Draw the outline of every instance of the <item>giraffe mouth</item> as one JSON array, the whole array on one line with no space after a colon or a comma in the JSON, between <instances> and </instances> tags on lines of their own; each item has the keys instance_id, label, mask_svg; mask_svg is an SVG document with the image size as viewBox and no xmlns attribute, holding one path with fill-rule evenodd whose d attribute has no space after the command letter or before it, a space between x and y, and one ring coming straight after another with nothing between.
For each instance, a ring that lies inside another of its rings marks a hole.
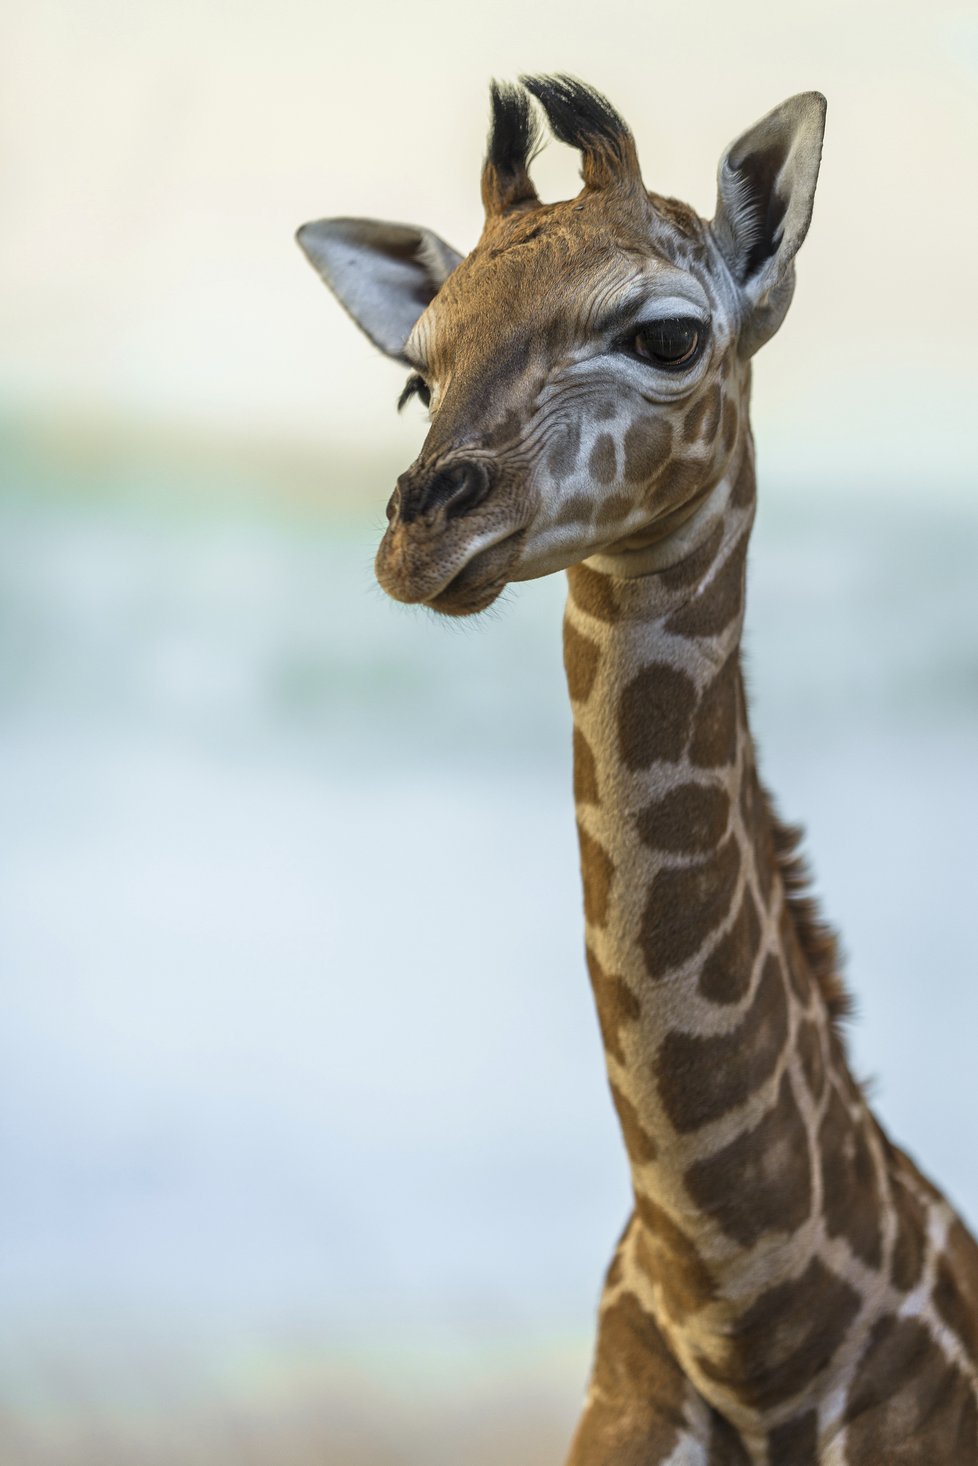
<instances>
[{"instance_id":1,"label":"giraffe mouth","mask_svg":"<svg viewBox=\"0 0 978 1466\"><path fill-rule=\"evenodd\" d=\"M463 616L476 614L491 605L508 583L526 536L525 528L507 530L466 558L463 551L450 557L447 569L443 557L424 553L427 547L413 543L413 537L402 532L385 535L377 554L376 573L381 587L395 599L406 603L424 604L444 615Z\"/></svg>"},{"instance_id":2,"label":"giraffe mouth","mask_svg":"<svg viewBox=\"0 0 978 1466\"><path fill-rule=\"evenodd\" d=\"M443 614L457 616L476 614L485 609L495 601L508 582L525 534L524 530L516 530L497 542L476 553L452 578L447 584L433 596L426 597L426 604Z\"/></svg>"}]
</instances>

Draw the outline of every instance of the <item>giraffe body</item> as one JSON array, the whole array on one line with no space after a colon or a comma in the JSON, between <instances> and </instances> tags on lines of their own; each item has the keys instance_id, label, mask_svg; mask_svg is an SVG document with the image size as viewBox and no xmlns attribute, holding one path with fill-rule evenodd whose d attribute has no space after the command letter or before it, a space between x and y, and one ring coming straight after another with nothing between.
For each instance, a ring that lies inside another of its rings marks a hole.
<instances>
[{"instance_id":1,"label":"giraffe body","mask_svg":"<svg viewBox=\"0 0 978 1466\"><path fill-rule=\"evenodd\" d=\"M794 288L794 257L809 227L825 110L816 93L791 99L737 141L721 161L715 220L644 190L631 135L603 98L567 78L528 80L557 137L582 149L584 189L575 201L542 206L526 171L535 133L527 93L494 88L494 123L483 179L487 227L465 260L427 231L363 221L326 221L300 230L300 243L343 302L376 343L414 368L407 390L429 399L432 426L417 462L398 480L376 569L390 594L456 615L482 610L509 581L567 569L564 657L574 719L574 774L589 963L611 1087L631 1167L635 1205L605 1280L593 1377L567 1466L814 1466L974 1466L978 1461L978 1248L948 1203L883 1133L850 1073L838 1025L846 1009L833 940L804 892L805 871L758 778L740 664L747 548L755 504L754 452L748 416L751 356L781 324Z\"/></svg>"}]
</instances>

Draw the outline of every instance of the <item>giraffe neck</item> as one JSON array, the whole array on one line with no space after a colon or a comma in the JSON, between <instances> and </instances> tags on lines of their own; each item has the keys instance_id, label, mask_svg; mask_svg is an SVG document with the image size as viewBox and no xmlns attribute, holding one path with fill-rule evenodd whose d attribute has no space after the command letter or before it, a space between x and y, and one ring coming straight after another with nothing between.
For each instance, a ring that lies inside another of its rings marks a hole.
<instances>
[{"instance_id":1,"label":"giraffe neck","mask_svg":"<svg viewBox=\"0 0 978 1466\"><path fill-rule=\"evenodd\" d=\"M718 489L691 550L685 541L678 562L630 577L585 565L570 569L564 656L574 716L575 790L584 885L587 951L614 1098L631 1166L636 1211L618 1257L686 1372L704 1396L747 1431L798 1407L797 1392L812 1385L812 1352L826 1368L842 1343L864 1335L881 1299L881 1269L893 1242L883 1222L886 1162L883 1141L849 1072L832 1021L833 990L813 917L791 888L799 879L757 776L740 666L747 547L754 507L753 453L748 439L737 475ZM793 1333L775 1326L791 1316Z\"/></svg>"}]
</instances>

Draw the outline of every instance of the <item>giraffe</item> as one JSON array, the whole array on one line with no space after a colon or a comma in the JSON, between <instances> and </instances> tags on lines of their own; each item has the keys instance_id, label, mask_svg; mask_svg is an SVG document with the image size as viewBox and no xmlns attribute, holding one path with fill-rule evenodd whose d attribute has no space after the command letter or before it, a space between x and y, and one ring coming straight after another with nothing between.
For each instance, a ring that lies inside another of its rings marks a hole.
<instances>
[{"instance_id":1,"label":"giraffe","mask_svg":"<svg viewBox=\"0 0 978 1466\"><path fill-rule=\"evenodd\" d=\"M630 1166L634 1205L603 1285L593 1372L567 1466L809 1466L882 1466L978 1462L978 1247L947 1201L885 1135L848 1067L842 1025L848 1007L834 938L809 896L798 832L783 826L759 777L740 664L747 548L755 507L754 449L749 420L751 357L779 329L794 291L794 259L810 225L826 106L817 92L793 96L742 135L721 157L714 219L644 188L632 133L603 96L573 78L557 75L492 87L492 121L482 177L485 230L465 259L428 229L369 220L320 220L299 230L299 244L348 312L380 349L411 368L400 404L416 394L429 409L430 429L417 459L396 482L375 570L390 595L460 617L484 610L508 583L566 570L564 658L573 718L574 786L583 881L586 952L612 1093ZM541 131L534 97L556 138L581 152L583 189L572 201L541 203L528 170Z\"/></svg>"}]
</instances>

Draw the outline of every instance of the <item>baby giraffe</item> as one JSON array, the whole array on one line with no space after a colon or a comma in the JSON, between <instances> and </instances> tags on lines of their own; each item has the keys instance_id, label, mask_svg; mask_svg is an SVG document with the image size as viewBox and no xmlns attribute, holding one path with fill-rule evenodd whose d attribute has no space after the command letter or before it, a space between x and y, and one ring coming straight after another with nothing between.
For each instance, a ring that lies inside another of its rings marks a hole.
<instances>
[{"instance_id":1,"label":"baby giraffe","mask_svg":"<svg viewBox=\"0 0 978 1466\"><path fill-rule=\"evenodd\" d=\"M298 242L342 304L378 347L411 368L401 401L416 393L430 409L430 432L391 496L376 574L391 596L460 617L487 608L507 583L567 570L564 654L574 722L574 783L583 878L587 952L613 1096L630 1162L635 1205L605 1279L594 1368L569 1466L810 1466L974 1466L978 1461L978 1247L948 1203L882 1131L849 1069L838 1025L847 1008L833 939L808 899L795 834L780 824L758 775L740 665L747 547L755 508L754 452L748 415L752 356L780 326L794 293L794 260L810 224L826 107L817 92L791 97L738 139L721 159L714 219L645 189L631 132L602 95L560 75L492 89L492 125L482 179L485 231L465 259L428 229L350 218L304 225ZM541 204L528 173L538 129L533 95L557 138L581 151L583 190L571 201Z\"/></svg>"}]
</instances>

